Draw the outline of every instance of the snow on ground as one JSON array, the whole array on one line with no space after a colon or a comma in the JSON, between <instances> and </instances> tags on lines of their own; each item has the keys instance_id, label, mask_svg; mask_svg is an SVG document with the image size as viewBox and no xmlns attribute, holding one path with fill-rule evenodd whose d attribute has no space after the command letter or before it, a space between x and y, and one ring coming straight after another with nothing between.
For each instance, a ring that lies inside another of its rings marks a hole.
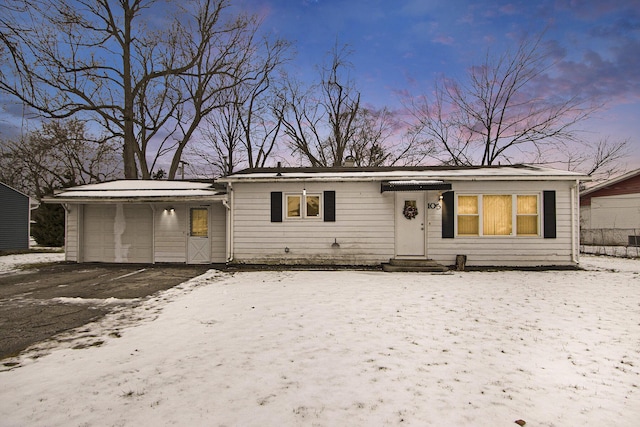
<instances>
[{"instance_id":1,"label":"snow on ground","mask_svg":"<svg viewBox=\"0 0 640 427\"><path fill-rule=\"evenodd\" d=\"M8 273L18 271L21 265L54 262L64 261L65 255L64 253L30 253L26 254L21 254L0 256L0 274Z\"/></svg>"},{"instance_id":2,"label":"snow on ground","mask_svg":"<svg viewBox=\"0 0 640 427\"><path fill-rule=\"evenodd\" d=\"M516 420L525 420L527 426L636 426L640 415L640 260L582 257L584 271L544 271L455 272L444 274L385 273L373 271L277 271L225 273L212 271L87 327L98 341L73 350L73 344L53 344L44 351L36 348L19 359L20 365L0 371L0 424L7 426L135 426L146 425L213 426L512 426Z\"/></svg>"}]
</instances>

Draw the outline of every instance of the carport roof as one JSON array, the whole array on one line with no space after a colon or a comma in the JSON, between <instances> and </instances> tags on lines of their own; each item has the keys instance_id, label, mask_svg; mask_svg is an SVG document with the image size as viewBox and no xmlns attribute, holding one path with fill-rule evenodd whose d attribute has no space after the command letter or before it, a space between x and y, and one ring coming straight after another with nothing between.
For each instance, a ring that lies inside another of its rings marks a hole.
<instances>
[{"instance_id":1,"label":"carport roof","mask_svg":"<svg viewBox=\"0 0 640 427\"><path fill-rule=\"evenodd\" d=\"M139 202L165 202L226 200L226 192L215 188L213 184L209 182L181 181L137 180L119 180L110 182L84 185L56 191L54 195L42 199L48 203L86 203Z\"/></svg>"}]
</instances>

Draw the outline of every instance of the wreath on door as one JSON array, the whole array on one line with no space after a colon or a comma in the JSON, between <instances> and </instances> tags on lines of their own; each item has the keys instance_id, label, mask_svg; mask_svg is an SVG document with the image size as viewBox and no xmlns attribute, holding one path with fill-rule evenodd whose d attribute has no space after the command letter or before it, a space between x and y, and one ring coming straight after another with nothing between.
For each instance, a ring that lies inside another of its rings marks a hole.
<instances>
[{"instance_id":1,"label":"wreath on door","mask_svg":"<svg viewBox=\"0 0 640 427\"><path fill-rule=\"evenodd\" d=\"M403 213L404 217L410 220L415 218L417 216L418 212L417 206L415 205L415 201L406 201L405 204L405 208L404 206Z\"/></svg>"}]
</instances>

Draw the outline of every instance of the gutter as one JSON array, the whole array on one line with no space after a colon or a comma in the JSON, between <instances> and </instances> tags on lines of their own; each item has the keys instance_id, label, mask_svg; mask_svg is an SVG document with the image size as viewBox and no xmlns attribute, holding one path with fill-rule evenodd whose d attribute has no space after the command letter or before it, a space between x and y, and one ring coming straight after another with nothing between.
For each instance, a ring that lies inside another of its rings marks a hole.
<instances>
[{"instance_id":1,"label":"gutter","mask_svg":"<svg viewBox=\"0 0 640 427\"><path fill-rule=\"evenodd\" d=\"M511 174L499 175L430 175L409 174L397 175L361 175L357 176L351 175L347 176L315 174L299 175L288 175L280 176L254 176L248 175L233 177L221 178L217 181L230 184L235 182L238 183L253 183L260 182L264 183L281 182L370 182L393 181L430 180L436 180L450 182L465 181L564 181L578 179L586 182L592 179L585 175L581 175L576 178L576 175L546 175L542 174L536 175L532 174L524 175Z\"/></svg>"},{"instance_id":2,"label":"gutter","mask_svg":"<svg viewBox=\"0 0 640 427\"><path fill-rule=\"evenodd\" d=\"M222 200L222 204L227 210L226 216L227 220L226 245L226 262L229 263L233 261L233 234L234 226L233 208L232 208L234 199L233 192L232 183L227 183L227 198Z\"/></svg>"},{"instance_id":3,"label":"gutter","mask_svg":"<svg viewBox=\"0 0 640 427\"><path fill-rule=\"evenodd\" d=\"M579 180L576 180L575 184L571 188L570 195L571 193L571 252L572 260L575 264L579 264L579 257L577 248L576 237L576 227L579 223L579 221L576 221L576 204L579 204L579 198L576 197L577 193L576 189L579 189Z\"/></svg>"},{"instance_id":4,"label":"gutter","mask_svg":"<svg viewBox=\"0 0 640 427\"><path fill-rule=\"evenodd\" d=\"M83 197L79 196L73 197L56 196L43 198L41 202L55 204L90 204L103 204L126 203L142 204L153 203L178 203L201 202L207 202L219 200L223 200L225 196L220 194L201 196L173 197L169 196L153 197L99 197Z\"/></svg>"}]
</instances>

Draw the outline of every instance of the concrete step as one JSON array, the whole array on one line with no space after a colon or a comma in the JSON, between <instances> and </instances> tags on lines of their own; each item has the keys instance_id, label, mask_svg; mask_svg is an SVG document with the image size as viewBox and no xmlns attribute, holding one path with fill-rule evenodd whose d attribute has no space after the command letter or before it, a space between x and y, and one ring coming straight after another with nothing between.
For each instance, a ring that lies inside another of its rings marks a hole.
<instances>
[{"instance_id":1,"label":"concrete step","mask_svg":"<svg viewBox=\"0 0 640 427\"><path fill-rule=\"evenodd\" d=\"M383 263L382 266L383 271L390 272L444 272L448 271L448 268L432 260L401 259L397 259L390 259L389 263Z\"/></svg>"}]
</instances>

